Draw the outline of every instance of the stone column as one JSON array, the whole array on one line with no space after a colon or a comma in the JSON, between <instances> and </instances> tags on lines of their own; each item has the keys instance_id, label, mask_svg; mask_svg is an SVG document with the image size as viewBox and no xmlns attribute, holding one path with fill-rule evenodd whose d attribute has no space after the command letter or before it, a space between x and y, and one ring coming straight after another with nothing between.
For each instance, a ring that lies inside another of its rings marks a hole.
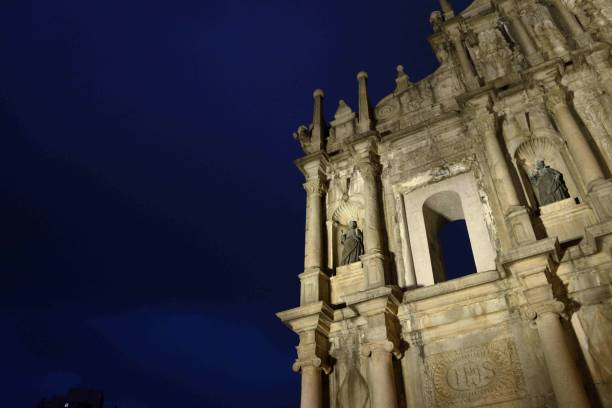
<instances>
[{"instance_id":1,"label":"stone column","mask_svg":"<svg viewBox=\"0 0 612 408\"><path fill-rule=\"evenodd\" d=\"M300 408L323 408L322 387L322 376L321 378L322 370L319 368L311 364L309 365L301 366L301 389Z\"/></svg>"},{"instance_id":2,"label":"stone column","mask_svg":"<svg viewBox=\"0 0 612 408\"><path fill-rule=\"evenodd\" d=\"M306 215L304 272L299 275L301 283L301 305L322 301L329 301L329 279L325 271L325 230L324 226L325 214L323 200L327 186L327 182L325 174L325 167L327 163L326 156L322 153L316 153L299 160L296 163L306 177L306 181L303 185L307 193Z\"/></svg>"},{"instance_id":3,"label":"stone column","mask_svg":"<svg viewBox=\"0 0 612 408\"><path fill-rule=\"evenodd\" d=\"M456 29L449 32L449 34L459 60L463 75L466 85L469 90L473 90L478 88L479 84L474 72L474 70L466 51L463 42L462 36L460 32Z\"/></svg>"},{"instance_id":4,"label":"stone column","mask_svg":"<svg viewBox=\"0 0 612 408\"><path fill-rule=\"evenodd\" d=\"M493 177L496 182L496 187L501 194L501 198L504 214L506 214L510 208L520 206L520 202L512 181L510 170L496 135L496 129L494 116L488 115L481 115L476 118L475 123L482 137L489 164L492 171Z\"/></svg>"},{"instance_id":5,"label":"stone column","mask_svg":"<svg viewBox=\"0 0 612 408\"><path fill-rule=\"evenodd\" d=\"M600 97L601 93L598 89L597 77L589 70L577 70L565 74L562 79L562 84L568 88L573 94L573 106L593 138L606 162L611 172L612 170L612 119L608 112L612 109L612 105L606 106L600 102Z\"/></svg>"},{"instance_id":6,"label":"stone column","mask_svg":"<svg viewBox=\"0 0 612 408\"><path fill-rule=\"evenodd\" d=\"M563 4L561 0L549 0L550 4L555 8L560 16L572 37L576 42L580 46L584 46L590 43L590 39L588 35L584 30L571 11Z\"/></svg>"},{"instance_id":7,"label":"stone column","mask_svg":"<svg viewBox=\"0 0 612 408\"><path fill-rule=\"evenodd\" d=\"M321 176L315 176L302 185L307 193L306 232L305 237L305 258L304 265L306 269L313 268L320 268L324 266L323 257L323 240L324 230L323 225L324 215L322 209L322 198L326 191L326 187Z\"/></svg>"},{"instance_id":8,"label":"stone column","mask_svg":"<svg viewBox=\"0 0 612 408\"><path fill-rule=\"evenodd\" d=\"M523 22L517 14L516 10L512 9L507 12L507 17L510 23L512 31L516 36L519 44L524 53L527 60L531 66L535 66L543 61L542 55L539 53L533 40L527 31Z\"/></svg>"},{"instance_id":9,"label":"stone column","mask_svg":"<svg viewBox=\"0 0 612 408\"><path fill-rule=\"evenodd\" d=\"M364 181L363 192L365 212L364 241L364 248L365 252L361 259L364 266L366 277L366 286L368 289L386 285L384 266L382 225L382 209L380 205L379 178L380 170L380 166L375 157L372 153L368 153L368 156L357 164L357 168L361 175Z\"/></svg>"},{"instance_id":10,"label":"stone column","mask_svg":"<svg viewBox=\"0 0 612 408\"><path fill-rule=\"evenodd\" d=\"M546 104L548 109L553 115L560 131L564 137L568 145L568 149L574 158L583 181L588 191L592 188L594 182L604 178L603 173L588 143L574 119L567 105L565 92L557 86L547 92Z\"/></svg>"},{"instance_id":11,"label":"stone column","mask_svg":"<svg viewBox=\"0 0 612 408\"><path fill-rule=\"evenodd\" d=\"M556 301L552 301L534 307L532 313L537 316L536 321L537 328L541 341L542 348L558 405L562 408L586 408L590 407L581 379L580 374L566 344L565 335L559 319L564 307L563 303Z\"/></svg>"},{"instance_id":12,"label":"stone column","mask_svg":"<svg viewBox=\"0 0 612 408\"><path fill-rule=\"evenodd\" d=\"M490 115L478 115L475 120L475 124L483 139L485 150L495 183L495 187L500 193L500 202L505 220L514 245L517 246L537 240L528 210L520 201L518 193L514 185L509 165L506 160L502 147L498 141L494 116ZM506 147L509 151L513 151L520 143L521 137L518 133L516 126L511 118L506 114L503 136Z\"/></svg>"},{"instance_id":13,"label":"stone column","mask_svg":"<svg viewBox=\"0 0 612 408\"><path fill-rule=\"evenodd\" d=\"M398 408L396 385L394 375L393 360L392 362L393 354L392 353L395 347L393 343L389 341L387 342L367 345L362 349L362 353L369 358L368 368L369 370L369 384L371 388L372 400L372 408Z\"/></svg>"},{"instance_id":14,"label":"stone column","mask_svg":"<svg viewBox=\"0 0 612 408\"><path fill-rule=\"evenodd\" d=\"M367 85L367 80L368 76L366 72L360 71L357 76L359 87L358 97L359 105L359 112L358 129L360 133L363 133L372 130L373 124L371 118L371 111L369 102L368 98Z\"/></svg>"}]
</instances>

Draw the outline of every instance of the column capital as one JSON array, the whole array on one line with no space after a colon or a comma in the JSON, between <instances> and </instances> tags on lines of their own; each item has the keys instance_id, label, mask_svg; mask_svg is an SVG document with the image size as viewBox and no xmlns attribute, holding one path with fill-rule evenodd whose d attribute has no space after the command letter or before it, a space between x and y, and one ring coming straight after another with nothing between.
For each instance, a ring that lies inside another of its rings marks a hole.
<instances>
[{"instance_id":1,"label":"column capital","mask_svg":"<svg viewBox=\"0 0 612 408\"><path fill-rule=\"evenodd\" d=\"M379 163L370 161L358 161L355 166L365 181L372 181L376 180L381 171L382 167Z\"/></svg>"},{"instance_id":2,"label":"column capital","mask_svg":"<svg viewBox=\"0 0 612 408\"><path fill-rule=\"evenodd\" d=\"M329 374L332 370L332 365L328 362L318 357L314 357L309 359L296 359L292 366L292 371L297 372L301 372L303 368L308 367L312 367L318 369L322 371L326 374Z\"/></svg>"},{"instance_id":3,"label":"column capital","mask_svg":"<svg viewBox=\"0 0 612 408\"><path fill-rule=\"evenodd\" d=\"M550 112L555 113L558 109L563 107L567 107L567 95L565 91L558 84L554 84L551 88L547 89L545 93L545 101L546 107Z\"/></svg>"},{"instance_id":4,"label":"column capital","mask_svg":"<svg viewBox=\"0 0 612 408\"><path fill-rule=\"evenodd\" d=\"M309 196L312 195L316 195L323 196L327 191L328 187L326 181L319 178L315 178L307 181L303 183L303 187Z\"/></svg>"},{"instance_id":5,"label":"column capital","mask_svg":"<svg viewBox=\"0 0 612 408\"><path fill-rule=\"evenodd\" d=\"M361 355L365 357L371 357L373 353L380 352L384 352L393 354L397 359L401 358L402 354L401 350L399 346L399 342L390 341L389 339L384 341L375 342L367 343L362 345L360 351Z\"/></svg>"},{"instance_id":6,"label":"column capital","mask_svg":"<svg viewBox=\"0 0 612 408\"><path fill-rule=\"evenodd\" d=\"M547 314L551 314L560 315L565 309L565 305L563 302L556 300L551 300L553 301L544 302L537 304L528 306L525 312L526 317L531 320L535 320Z\"/></svg>"}]
</instances>

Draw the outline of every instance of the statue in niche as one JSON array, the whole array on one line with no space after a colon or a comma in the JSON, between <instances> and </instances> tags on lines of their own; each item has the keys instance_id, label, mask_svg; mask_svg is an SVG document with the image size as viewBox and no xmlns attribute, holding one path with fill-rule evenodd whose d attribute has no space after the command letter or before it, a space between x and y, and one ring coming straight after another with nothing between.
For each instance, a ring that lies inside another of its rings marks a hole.
<instances>
[{"instance_id":1,"label":"statue in niche","mask_svg":"<svg viewBox=\"0 0 612 408\"><path fill-rule=\"evenodd\" d=\"M364 254L363 237L362 232L357 227L357 221L350 221L348 230L342 233L341 240L343 247L342 255L340 264L341 266L350 264L359 261L359 257Z\"/></svg>"},{"instance_id":2,"label":"statue in niche","mask_svg":"<svg viewBox=\"0 0 612 408\"><path fill-rule=\"evenodd\" d=\"M541 206L559 201L570 197L569 193L562 174L558 171L545 164L544 160L536 160L536 170L529 178L539 203Z\"/></svg>"}]
</instances>

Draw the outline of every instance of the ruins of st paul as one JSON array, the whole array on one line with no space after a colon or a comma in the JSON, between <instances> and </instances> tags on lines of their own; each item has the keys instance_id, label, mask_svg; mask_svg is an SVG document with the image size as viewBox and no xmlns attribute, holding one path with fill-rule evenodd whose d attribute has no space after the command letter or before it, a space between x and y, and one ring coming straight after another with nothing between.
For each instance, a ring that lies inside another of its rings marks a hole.
<instances>
[{"instance_id":1,"label":"ruins of st paul","mask_svg":"<svg viewBox=\"0 0 612 408\"><path fill-rule=\"evenodd\" d=\"M278 313L278 317L300 337L293 369L301 375L301 408L492 407L612 407L612 57L612 0L477 0L457 15L448 1L440 0L440 10L431 14L432 33L429 39L440 68L422 80L414 83L398 65L395 90L374 105L369 103L366 72L357 74L358 106L351 107L341 100L329 125L323 116L324 92L315 90L312 124L298 127L294 134L305 154L295 162L304 175L307 200L304 271L299 274L300 306ZM459 219L465 222L475 265L474 272L452 280L447 276L440 237L442 227Z\"/></svg>"}]
</instances>

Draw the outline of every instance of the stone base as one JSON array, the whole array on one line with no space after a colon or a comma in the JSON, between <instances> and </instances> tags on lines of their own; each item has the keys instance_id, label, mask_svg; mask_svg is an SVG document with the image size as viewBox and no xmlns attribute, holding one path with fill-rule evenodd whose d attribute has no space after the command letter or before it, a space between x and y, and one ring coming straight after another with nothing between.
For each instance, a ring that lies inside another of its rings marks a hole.
<instances>
[{"instance_id":1,"label":"stone base","mask_svg":"<svg viewBox=\"0 0 612 408\"><path fill-rule=\"evenodd\" d=\"M335 276L330 279L331 291L331 303L335 305L341 304L345 302L344 298L345 296L357 293L366 289L364 272L363 267L361 262L356 262L348 265L337 267Z\"/></svg>"},{"instance_id":2,"label":"stone base","mask_svg":"<svg viewBox=\"0 0 612 408\"><path fill-rule=\"evenodd\" d=\"M540 217L536 222L536 227L540 228L545 231L547 237L558 237L559 242L565 242L582 237L584 234L584 228L596 223L596 219L592 209L586 204L577 204L574 198L570 198L540 207Z\"/></svg>"},{"instance_id":3,"label":"stone base","mask_svg":"<svg viewBox=\"0 0 612 408\"><path fill-rule=\"evenodd\" d=\"M300 274L299 277L301 283L300 298L300 304L304 305L321 301L329 302L329 278L320 268L311 268Z\"/></svg>"}]
</instances>

